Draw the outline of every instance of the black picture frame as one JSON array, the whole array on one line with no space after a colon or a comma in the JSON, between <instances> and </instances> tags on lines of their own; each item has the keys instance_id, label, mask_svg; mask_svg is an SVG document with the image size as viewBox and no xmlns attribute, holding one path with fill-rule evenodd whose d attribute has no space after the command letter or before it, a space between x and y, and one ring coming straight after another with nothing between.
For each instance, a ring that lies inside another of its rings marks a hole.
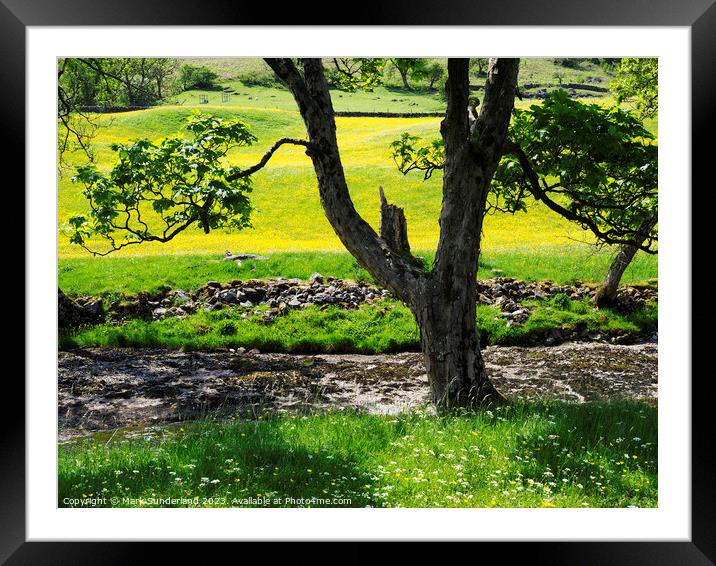
<instances>
[{"instance_id":1,"label":"black picture frame","mask_svg":"<svg viewBox=\"0 0 716 566\"><path fill-rule=\"evenodd\" d=\"M604 0L598 2L579 0L519 0L484 2L414 0L409 4L395 2L357 8L348 20L340 18L334 6L314 2L269 9L262 3L178 0L168 1L125 0L119 3L96 0L0 0L0 65L4 152L2 156L9 169L19 169L16 165L25 161L25 35L27 26L146 25L410 25L639 26L685 26L691 29L692 116L699 118L692 121L692 180L697 192L713 186L712 176L708 176L715 119L712 104L716 97L716 5L713 0L668 1ZM496 550L507 563L594 564L712 564L716 562L716 474L711 419L714 401L713 377L709 372L692 381L692 536L690 542L584 542L476 543ZM0 450L0 560L7 564L123 564L149 561L153 552L161 552L162 562L193 560L194 545L143 544L140 551L137 543L114 543L25 542L25 456L24 383L7 375L4 384L3 436ZM341 549L342 561L360 562L374 557L373 543L351 543L351 549ZM707 350L704 337L696 333L697 325L706 321L707 309L692 311L692 342L692 359ZM272 559L295 559L295 549L273 544ZM692 207L692 226L702 225L697 216L707 214L706 207ZM336 552L323 550L311 556L336 560ZM693 263L692 281L698 281L699 265ZM5 195L18 206L19 194ZM708 186L698 186L698 179L708 180ZM18 412L7 410L11 404ZM197 550L206 557L207 550Z\"/></svg>"}]
</instances>

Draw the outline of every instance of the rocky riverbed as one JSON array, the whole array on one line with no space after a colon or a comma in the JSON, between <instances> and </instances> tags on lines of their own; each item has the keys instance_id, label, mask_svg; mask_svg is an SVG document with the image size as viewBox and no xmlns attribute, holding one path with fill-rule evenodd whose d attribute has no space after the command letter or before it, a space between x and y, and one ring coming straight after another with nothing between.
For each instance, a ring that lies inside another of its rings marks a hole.
<instances>
[{"instance_id":1,"label":"rocky riverbed","mask_svg":"<svg viewBox=\"0 0 716 566\"><path fill-rule=\"evenodd\" d=\"M429 402L428 382L421 355L416 353L381 355L317 355L313 356L228 352L185 352L144 349L83 349L60 352L58 360L58 412L60 441L92 432L124 427L174 422L215 414L251 417L264 410L276 412L318 411L347 408L390 415ZM574 402L623 398L638 399L656 403L657 396L657 343L620 345L595 342L572 342L553 347L489 347L483 350L488 371L499 390L509 397L557 399Z\"/></svg>"}]
</instances>

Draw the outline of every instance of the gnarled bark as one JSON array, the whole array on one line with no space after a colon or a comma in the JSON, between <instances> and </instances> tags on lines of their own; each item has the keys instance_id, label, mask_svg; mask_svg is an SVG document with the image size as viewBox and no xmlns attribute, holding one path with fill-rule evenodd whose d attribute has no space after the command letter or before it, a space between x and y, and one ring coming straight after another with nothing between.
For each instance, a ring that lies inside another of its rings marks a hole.
<instances>
[{"instance_id":1,"label":"gnarled bark","mask_svg":"<svg viewBox=\"0 0 716 566\"><path fill-rule=\"evenodd\" d=\"M346 248L373 276L376 280L409 306L420 328L421 344L426 361L433 400L440 408L471 407L498 395L486 374L475 324L477 259L489 185L501 157L514 100L519 60L515 59L491 60L481 112L472 126L468 120L468 59L452 59L448 60L447 109L441 128L445 146L442 211L440 217L440 238L433 272L427 273L419 268L407 245L407 229L396 211L387 213L398 226L391 236L380 237L356 211L349 194L337 144L334 112L320 59L302 59L302 74L291 59L266 59L267 63L291 89L305 123L310 143L306 152L312 160L317 176L321 202L329 222Z\"/></svg>"},{"instance_id":2,"label":"gnarled bark","mask_svg":"<svg viewBox=\"0 0 716 566\"><path fill-rule=\"evenodd\" d=\"M421 346L429 379L432 399L438 407L446 409L461 407L472 408L485 402L501 398L487 375L476 330L475 313L475 278L472 283L463 287L462 280L456 279L446 286L443 280L428 280L422 293L420 305L413 310L420 330Z\"/></svg>"},{"instance_id":3,"label":"gnarled bark","mask_svg":"<svg viewBox=\"0 0 716 566\"><path fill-rule=\"evenodd\" d=\"M421 304L415 312L421 331L421 341L435 402L445 407L474 406L497 395L486 374L475 324L476 294L476 278L482 226L490 183L500 159L514 101L518 67L518 59L491 60L482 109L475 123L471 125L468 112L468 59L452 59L448 62L447 111L441 127L445 148L445 160L443 176L443 200L440 218L440 236L434 268L429 283L424 287Z\"/></svg>"},{"instance_id":4,"label":"gnarled bark","mask_svg":"<svg viewBox=\"0 0 716 566\"><path fill-rule=\"evenodd\" d=\"M411 304L415 298L414 293L417 288L417 281L424 276L423 272L410 261L394 253L365 220L358 214L350 197L338 148L333 107L320 59L302 59L303 74L301 74L291 59L266 59L267 63L288 86L295 98L307 129L310 145L306 153L311 158L317 176L320 200L327 218L344 246L373 276L377 281L406 303Z\"/></svg>"}]
</instances>

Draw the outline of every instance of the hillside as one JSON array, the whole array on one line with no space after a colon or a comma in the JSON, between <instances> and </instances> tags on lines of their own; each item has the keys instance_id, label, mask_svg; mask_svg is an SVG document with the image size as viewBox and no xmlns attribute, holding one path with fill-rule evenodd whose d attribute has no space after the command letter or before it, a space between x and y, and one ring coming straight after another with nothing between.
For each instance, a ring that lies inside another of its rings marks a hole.
<instances>
[{"instance_id":1,"label":"hillside","mask_svg":"<svg viewBox=\"0 0 716 566\"><path fill-rule=\"evenodd\" d=\"M120 253L147 255L167 253L222 253L226 249L259 252L279 251L342 250L342 246L322 213L312 166L301 150L294 147L283 147L272 159L268 167L256 174L252 199L256 209L253 217L254 228L238 233L188 231L168 244L135 246ZM388 155L388 144L406 130L428 138L438 136L439 118L337 118L338 133L347 177L357 209L376 228L379 218L378 185L383 186L390 201L405 208L411 244L415 250L433 250L438 238L438 218L441 200L441 179L439 174L426 182L418 175L402 176ZM485 229L485 245L488 249L523 246L573 244L573 239L582 239L582 230L535 204L528 213L516 216L497 214L487 217ZM109 170L114 158L109 145L145 136L156 141L177 132L193 108L167 106L146 110L102 116L107 125L94 140L99 168ZM256 162L278 137L303 135L303 127L297 112L234 106L203 105L202 111L222 116L239 116L249 124L259 140L254 146L232 152L228 157L230 162L248 166ZM59 223L64 223L72 215L85 210L86 205L81 186L72 183L68 174L59 181ZM71 247L66 238L60 237L59 256L86 255L84 251Z\"/></svg>"},{"instance_id":2,"label":"hillside","mask_svg":"<svg viewBox=\"0 0 716 566\"><path fill-rule=\"evenodd\" d=\"M144 137L156 140L179 132L187 116L196 109L221 116L237 116L247 122L259 140L254 146L233 152L229 157L230 162L245 165L254 164L278 136L302 137L304 129L290 93L273 79L273 74L260 59L187 59L184 61L212 67L223 81L216 90L190 90L171 98L166 105L139 111L102 115L97 117L102 125L93 141L98 168L108 170L115 159L109 145ZM131 247L122 251L121 255L150 255L170 253L220 253L227 249L259 252L323 250L339 251L343 249L322 213L311 163L297 147L283 147L272 159L270 165L255 176L253 229L238 233L215 232L205 236L197 230L188 231L169 244ZM439 118L396 118L338 117L337 123L344 164L356 207L371 224L377 226L379 209L378 186L384 186L389 200L405 208L411 244L415 250L432 250L437 242L441 179L438 174L426 183L418 175L405 177L398 172L388 154L388 144L407 130L429 139L439 136ZM537 205L526 214L489 216L486 221L484 245L487 250L563 246L572 247L585 237L581 230ZM444 110L442 94L418 83L410 92L397 86L398 76L386 71L386 84L370 92L332 92L335 111L384 112L440 112ZM522 64L523 82L547 82L558 67L571 82L595 76L606 82L608 75L598 66L589 63L578 69L560 67L547 59L527 59ZM58 194L60 227L71 215L84 211L86 206L81 187L70 182L71 172L66 172L59 180ZM59 239L59 257L87 257L86 252L71 246L62 233ZM536 102L525 97L517 105L525 107ZM76 155L75 164L83 163L82 156ZM611 98L603 97L595 100L607 103Z\"/></svg>"}]
</instances>

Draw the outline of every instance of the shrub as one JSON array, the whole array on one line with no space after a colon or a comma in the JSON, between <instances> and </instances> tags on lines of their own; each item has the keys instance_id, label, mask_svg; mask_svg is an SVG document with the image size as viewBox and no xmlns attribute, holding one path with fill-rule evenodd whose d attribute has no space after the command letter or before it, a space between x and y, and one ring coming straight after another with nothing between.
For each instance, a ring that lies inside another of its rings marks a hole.
<instances>
[{"instance_id":1,"label":"shrub","mask_svg":"<svg viewBox=\"0 0 716 566\"><path fill-rule=\"evenodd\" d=\"M271 74L259 72L260 71L251 70L241 74L237 77L245 86L258 86L270 88L279 88L283 87L283 83L272 73Z\"/></svg>"},{"instance_id":2,"label":"shrub","mask_svg":"<svg viewBox=\"0 0 716 566\"><path fill-rule=\"evenodd\" d=\"M207 67L197 65L185 64L181 66L179 80L182 90L199 89L204 89L216 87L216 80L219 75Z\"/></svg>"},{"instance_id":3,"label":"shrub","mask_svg":"<svg viewBox=\"0 0 716 566\"><path fill-rule=\"evenodd\" d=\"M577 69L579 68L584 59L574 58L554 58L553 61L555 64L566 68Z\"/></svg>"},{"instance_id":4,"label":"shrub","mask_svg":"<svg viewBox=\"0 0 716 566\"><path fill-rule=\"evenodd\" d=\"M236 325L232 322L226 322L219 325L219 334L222 336L232 336L237 333L237 329Z\"/></svg>"}]
</instances>

